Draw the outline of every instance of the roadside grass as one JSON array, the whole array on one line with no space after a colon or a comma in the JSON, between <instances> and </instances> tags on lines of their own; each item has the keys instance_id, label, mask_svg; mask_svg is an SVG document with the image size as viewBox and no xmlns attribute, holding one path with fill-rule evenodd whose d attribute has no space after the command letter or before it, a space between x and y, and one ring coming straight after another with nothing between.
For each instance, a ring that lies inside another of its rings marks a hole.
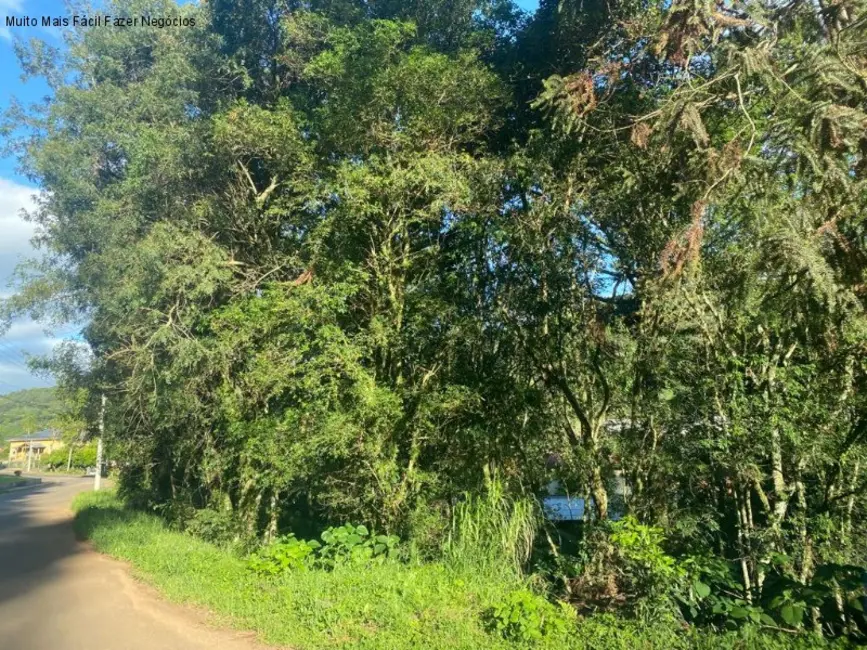
<instances>
[{"instance_id":1,"label":"roadside grass","mask_svg":"<svg viewBox=\"0 0 867 650\"><path fill-rule=\"evenodd\" d=\"M152 584L173 601L197 604L210 610L225 624L256 631L267 643L302 648L462 648L511 647L490 637L473 615L510 589L510 585L476 580L466 583L466 576L457 577L440 564L406 566L394 564L323 571L304 571L277 578L260 578L249 572L243 558L186 534L170 530L155 516L125 509L112 492L79 494L74 503L76 534L91 541L97 549L130 563L136 576Z\"/></svg>"},{"instance_id":2,"label":"roadside grass","mask_svg":"<svg viewBox=\"0 0 867 650\"><path fill-rule=\"evenodd\" d=\"M32 477L19 477L7 475L0 475L0 491L12 490L21 487L38 484L39 480Z\"/></svg>"},{"instance_id":3,"label":"roadside grass","mask_svg":"<svg viewBox=\"0 0 867 650\"><path fill-rule=\"evenodd\" d=\"M420 648L435 650L508 649L527 647L487 632L481 613L511 592L527 585L508 571L487 573L435 563L387 563L382 565L342 567L332 571L304 570L266 579L249 572L244 558L190 535L170 529L154 515L127 509L112 491L80 494L73 503L76 535L92 542L96 549L129 563L136 577L157 587L169 600L201 606L213 613L219 623L256 632L263 642L300 649L405 650ZM595 616L579 620L569 637L543 640L534 647L571 650L740 649L824 648L832 646L816 637L770 634L747 628L735 633L719 635L663 624L650 628L612 616Z\"/></svg>"}]
</instances>

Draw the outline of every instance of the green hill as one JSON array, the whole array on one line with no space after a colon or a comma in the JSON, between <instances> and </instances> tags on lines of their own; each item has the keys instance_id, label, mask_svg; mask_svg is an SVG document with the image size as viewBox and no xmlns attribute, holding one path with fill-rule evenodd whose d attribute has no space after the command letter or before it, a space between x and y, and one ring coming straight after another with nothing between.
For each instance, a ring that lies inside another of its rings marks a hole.
<instances>
[{"instance_id":1,"label":"green hill","mask_svg":"<svg viewBox=\"0 0 867 650\"><path fill-rule=\"evenodd\" d=\"M54 388L35 388L20 391L0 396L0 441L4 441L11 437L22 435L24 431L24 422L28 415L32 415L37 425L37 430L46 428L54 417L62 411L62 403L58 398Z\"/></svg>"}]
</instances>

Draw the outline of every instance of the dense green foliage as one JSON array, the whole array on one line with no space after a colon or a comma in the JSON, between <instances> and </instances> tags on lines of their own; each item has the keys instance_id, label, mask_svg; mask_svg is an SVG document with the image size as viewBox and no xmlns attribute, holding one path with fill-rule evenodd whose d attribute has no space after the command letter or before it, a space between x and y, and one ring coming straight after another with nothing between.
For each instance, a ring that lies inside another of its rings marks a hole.
<instances>
[{"instance_id":1,"label":"dense green foliage","mask_svg":"<svg viewBox=\"0 0 867 650\"><path fill-rule=\"evenodd\" d=\"M89 352L70 344L49 361L65 390L85 390L80 415L93 423L102 393L108 397L107 431L126 462L121 487L129 500L222 544L248 549L290 533L309 539L348 520L400 538L429 560L486 564L488 573L515 579L529 570L580 613L616 612L636 620L676 620L718 630L754 624L837 637L865 635L862 570L867 562L867 7L864 2L543 2L535 16L524 16L507 0L212 2L178 7L166 0L115 0L110 14L196 14L195 28L69 31L62 52L39 42L20 49L24 70L46 78L53 95L44 105L10 110L6 124L29 134L11 142L27 173L46 190L34 215L46 256L21 270L21 293L4 303L7 314L82 321ZM552 480L587 502L588 518L580 528L542 526L532 499ZM497 609L544 620L546 609L519 594ZM545 624L494 628L517 640L547 636ZM483 495L491 472L505 485L503 499Z\"/></svg>"},{"instance_id":2,"label":"dense green foliage","mask_svg":"<svg viewBox=\"0 0 867 650\"><path fill-rule=\"evenodd\" d=\"M158 517L127 508L110 492L80 494L74 505L76 534L91 540L98 549L129 562L138 576L154 584L171 599L207 607L220 621L257 632L264 641L303 650L324 648L409 650L421 647L438 650L510 649L522 640L534 640L535 647L568 650L700 650L815 650L850 647L844 642L831 643L814 636L795 637L783 632L762 632L750 625L731 633L713 634L660 621L644 624L605 615L579 620L568 609L547 602L514 577L505 579L443 563L366 563L321 570L290 571L274 577L251 572L244 559L193 536L170 530Z\"/></svg>"},{"instance_id":3,"label":"dense green foliage","mask_svg":"<svg viewBox=\"0 0 867 650\"><path fill-rule=\"evenodd\" d=\"M399 539L394 535L372 534L365 525L347 525L327 528L321 535L321 543L317 540L299 540L292 534L273 542L251 556L248 567L253 571L266 575L277 575L285 572L302 570L314 567L330 569L347 566L364 566L372 564L382 564L397 556Z\"/></svg>"},{"instance_id":4,"label":"dense green foliage","mask_svg":"<svg viewBox=\"0 0 867 650\"><path fill-rule=\"evenodd\" d=\"M0 441L4 441L10 438L23 436L34 431L47 429L62 412L64 407L53 388L35 388L15 392L0 396Z\"/></svg>"},{"instance_id":5,"label":"dense green foliage","mask_svg":"<svg viewBox=\"0 0 867 650\"><path fill-rule=\"evenodd\" d=\"M40 459L40 467L46 469L52 470L71 469L80 470L96 467L97 453L96 443L92 442L84 444L72 442L71 455L69 446L57 449L48 454L44 454Z\"/></svg>"}]
</instances>

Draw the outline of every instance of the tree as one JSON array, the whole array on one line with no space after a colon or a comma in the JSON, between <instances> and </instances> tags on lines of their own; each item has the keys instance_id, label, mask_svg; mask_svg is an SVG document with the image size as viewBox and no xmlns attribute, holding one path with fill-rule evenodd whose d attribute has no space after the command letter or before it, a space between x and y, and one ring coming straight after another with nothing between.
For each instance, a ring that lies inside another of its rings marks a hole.
<instances>
[{"instance_id":1,"label":"tree","mask_svg":"<svg viewBox=\"0 0 867 650\"><path fill-rule=\"evenodd\" d=\"M771 605L780 584L807 586L836 566L863 561L865 531L865 282L865 101L862 0L834 7L754 2L724 5L545 2L531 19L506 2L415 2L210 3L202 7L118 0L112 14L179 11L197 20L194 30L75 30L56 57L40 44L21 51L26 71L48 77L54 96L40 110L13 110L10 117L31 133L13 144L32 180L47 189L32 219L42 228L43 261L23 268L21 293L5 302L6 313L88 321L84 334L92 357L68 345L50 362L66 391L85 390L78 416L93 423L99 394L109 394L108 429L127 460L122 488L136 502L165 507L181 520L206 507L227 518L234 536L267 541L302 518L322 525L358 516L390 530L409 531L412 512L431 502L447 504L483 484L486 467L494 464L513 490L535 490L553 478L593 503L587 547L619 509L666 529L672 553L737 564L743 599ZM816 610L810 619L838 632L847 610L840 604L838 620ZM611 490L619 476L627 479L625 495Z\"/></svg>"}]
</instances>

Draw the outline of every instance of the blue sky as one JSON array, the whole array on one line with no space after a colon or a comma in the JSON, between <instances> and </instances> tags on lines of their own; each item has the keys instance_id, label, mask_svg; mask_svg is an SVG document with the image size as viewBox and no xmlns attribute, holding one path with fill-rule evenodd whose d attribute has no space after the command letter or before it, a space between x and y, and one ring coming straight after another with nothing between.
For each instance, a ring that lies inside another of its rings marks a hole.
<instances>
[{"instance_id":1,"label":"blue sky","mask_svg":"<svg viewBox=\"0 0 867 650\"><path fill-rule=\"evenodd\" d=\"M68 15L63 0L0 0L0 111L5 110L13 97L25 104L37 102L48 93L48 88L39 80L22 81L13 46L15 40L37 38L59 44L56 30L38 27L6 28L6 16L59 16ZM34 233L32 225L21 218L21 211L32 207L32 196L39 190L16 171L16 163L13 159L0 157L0 297L6 296L13 290L9 285L15 266L22 260L32 256L34 252L29 242ZM26 365L27 355L42 355L48 353L61 339L74 335L75 331L46 332L39 324L25 319L13 324L9 331L0 337L0 395L27 387L50 385L52 381L30 375ZM518 5L527 10L534 10L538 5L538 0L518 0Z\"/></svg>"},{"instance_id":2,"label":"blue sky","mask_svg":"<svg viewBox=\"0 0 867 650\"><path fill-rule=\"evenodd\" d=\"M0 297L10 294L9 280L18 261L34 255L29 242L34 228L20 217L21 210L32 206L32 195L37 190L15 171L15 161L8 158L0 158ZM36 102L48 92L46 86L37 80L23 84L12 46L14 38L37 36L50 41L55 37L47 30L11 30L4 25L7 15L41 15L62 11L62 2L46 0L0 0L0 110L5 110L13 96L26 103ZM41 355L49 352L58 340L58 333L46 333L39 324L25 319L14 323L0 339L0 395L26 387L50 385L50 380L32 376L26 366L26 354Z\"/></svg>"}]
</instances>

